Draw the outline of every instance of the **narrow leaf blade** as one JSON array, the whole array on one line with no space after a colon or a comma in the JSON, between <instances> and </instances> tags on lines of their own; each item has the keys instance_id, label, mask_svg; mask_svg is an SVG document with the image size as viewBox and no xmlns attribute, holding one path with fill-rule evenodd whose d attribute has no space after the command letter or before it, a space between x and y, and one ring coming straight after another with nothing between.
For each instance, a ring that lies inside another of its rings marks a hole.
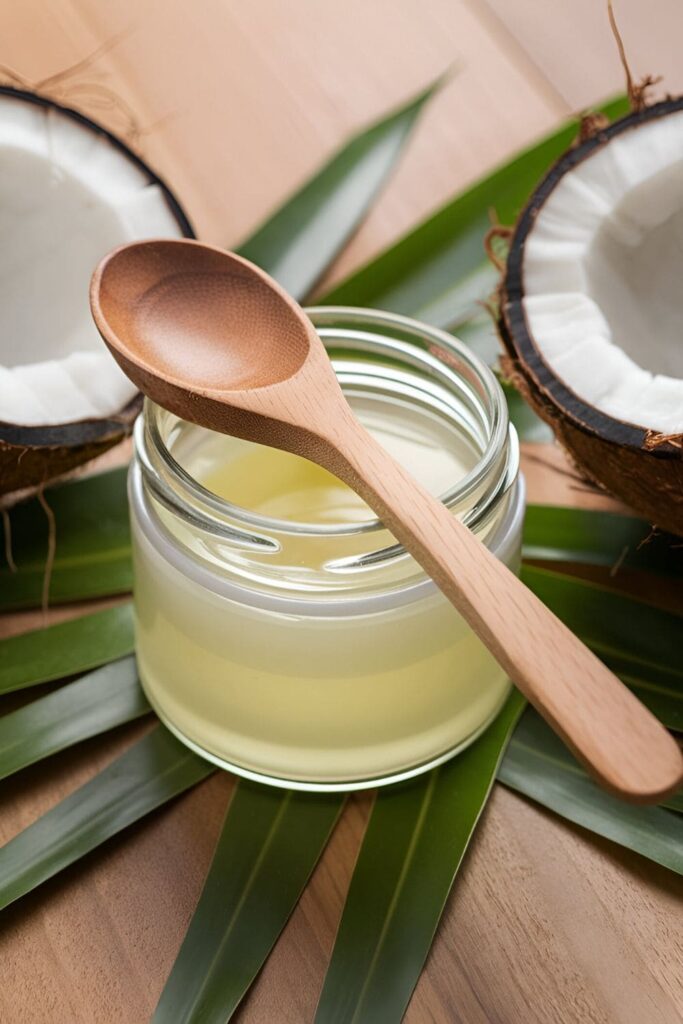
<instances>
[{"instance_id":1,"label":"narrow leaf blade","mask_svg":"<svg viewBox=\"0 0 683 1024\"><path fill-rule=\"evenodd\" d=\"M683 814L683 791L679 791L679 792L666 799L661 806L669 810L675 811L680 814Z\"/></svg>"},{"instance_id":2,"label":"narrow leaf blade","mask_svg":"<svg viewBox=\"0 0 683 1024\"><path fill-rule=\"evenodd\" d=\"M291 912L326 843L344 802L341 796L282 791L240 782L229 808L203 892L184 941L153 1017L154 1024L221 1024L229 1019L263 964Z\"/></svg>"},{"instance_id":3,"label":"narrow leaf blade","mask_svg":"<svg viewBox=\"0 0 683 1024\"><path fill-rule=\"evenodd\" d=\"M113 608L79 617L42 629L35 630L0 641L0 695L49 681L84 672L131 653L134 645L132 606L128 603Z\"/></svg>"},{"instance_id":4,"label":"narrow leaf blade","mask_svg":"<svg viewBox=\"0 0 683 1024\"><path fill-rule=\"evenodd\" d=\"M212 765L195 755L159 725L83 786L71 794L0 849L0 910L23 896L128 826L195 784L215 770Z\"/></svg>"},{"instance_id":5,"label":"narrow leaf blade","mask_svg":"<svg viewBox=\"0 0 683 1024\"><path fill-rule=\"evenodd\" d=\"M516 729L498 772L498 777L503 783L575 823L638 853L678 873L683 873L683 823L678 815L658 807L635 807L613 797L594 784L561 742L533 709L528 709Z\"/></svg>"},{"instance_id":6,"label":"narrow leaf blade","mask_svg":"<svg viewBox=\"0 0 683 1024\"><path fill-rule=\"evenodd\" d=\"M437 326L458 330L460 326L480 314L479 302L488 298L496 281L496 273L486 260L483 242L490 225L490 212L493 208L503 223L513 223L534 188L553 162L567 149L576 134L577 124L573 121L535 144L452 200L394 245L326 294L321 301L327 304L350 304L390 310L425 320ZM628 111L628 103L621 97L603 107L610 117L620 116Z\"/></svg>"},{"instance_id":7,"label":"narrow leaf blade","mask_svg":"<svg viewBox=\"0 0 683 1024\"><path fill-rule=\"evenodd\" d=\"M318 302L331 305L355 305L394 311L452 331L473 347L479 356L492 365L498 362L499 344L491 317L482 314L482 307L494 290L498 275L485 255L484 240L491 223L491 210L495 210L501 223L513 223L533 190L554 161L567 149L576 134L577 124L573 121L535 144L452 200L394 245L323 296ZM510 417L523 440L544 442L553 438L550 428L533 413L514 390L507 389ZM603 109L612 118L626 114L629 106L623 97L609 102Z\"/></svg>"},{"instance_id":8,"label":"narrow leaf blade","mask_svg":"<svg viewBox=\"0 0 683 1024\"><path fill-rule=\"evenodd\" d=\"M653 533L650 525L640 518L601 511L531 504L527 507L524 530L524 558L537 560L570 562L613 568L616 574L623 569L645 571L661 575L683 577L683 547L678 539L669 534Z\"/></svg>"},{"instance_id":9,"label":"narrow leaf blade","mask_svg":"<svg viewBox=\"0 0 683 1024\"><path fill-rule=\"evenodd\" d=\"M151 710L139 684L134 657L129 657L105 666L54 692L0 718L0 779L63 749L146 714Z\"/></svg>"},{"instance_id":10,"label":"narrow leaf blade","mask_svg":"<svg viewBox=\"0 0 683 1024\"><path fill-rule=\"evenodd\" d=\"M536 567L523 566L522 579L551 610L605 662L670 729L683 729L683 663L680 656L680 638L683 633L683 617L654 607L596 584Z\"/></svg>"},{"instance_id":11,"label":"narrow leaf blade","mask_svg":"<svg viewBox=\"0 0 683 1024\"><path fill-rule=\"evenodd\" d=\"M132 572L125 469L117 469L79 480L56 485L45 490L44 496L54 515L56 552L50 578L49 603L54 604L126 592L132 586ZM40 605L46 568L48 545L48 520L39 500L33 499L15 507L8 513L10 526L10 546L17 571L13 572L8 564L0 566L0 612Z\"/></svg>"},{"instance_id":12,"label":"narrow leaf blade","mask_svg":"<svg viewBox=\"0 0 683 1024\"><path fill-rule=\"evenodd\" d=\"M525 565L522 570L523 581L548 605L560 613L570 627L596 649L604 651L608 655L620 656L634 664L665 669L679 677L683 677L683 663L680 656L683 616L656 607L593 582L538 567Z\"/></svg>"},{"instance_id":13,"label":"narrow leaf blade","mask_svg":"<svg viewBox=\"0 0 683 1024\"><path fill-rule=\"evenodd\" d=\"M364 1024L393 1024L401 1019L423 966L447 898L466 849L490 791L502 753L523 705L522 697L515 690L493 725L469 748L453 760L412 783L379 791L353 876L316 1015L316 1024Z\"/></svg>"},{"instance_id":14,"label":"narrow leaf blade","mask_svg":"<svg viewBox=\"0 0 683 1024\"><path fill-rule=\"evenodd\" d=\"M441 83L438 81L391 115L352 138L338 153L253 235L239 248L240 253L268 271L296 298L304 299L358 226L397 160L419 114Z\"/></svg>"}]
</instances>

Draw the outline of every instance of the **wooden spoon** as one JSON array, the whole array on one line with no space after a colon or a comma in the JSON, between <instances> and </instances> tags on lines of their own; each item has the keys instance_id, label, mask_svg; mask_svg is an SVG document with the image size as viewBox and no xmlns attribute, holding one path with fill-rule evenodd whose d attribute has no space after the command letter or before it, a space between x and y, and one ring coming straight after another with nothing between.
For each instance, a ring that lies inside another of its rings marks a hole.
<instances>
[{"instance_id":1,"label":"wooden spoon","mask_svg":"<svg viewBox=\"0 0 683 1024\"><path fill-rule=\"evenodd\" d=\"M91 283L91 308L99 331L125 373L150 399L183 418L211 429L295 453L327 468L361 495L434 580L534 706L603 785L620 796L638 802L655 802L674 791L683 780L683 757L673 738L620 681L438 500L425 491L357 422L343 395L324 347L304 312L268 275L239 256L189 240L161 240L133 243L116 249L98 265Z\"/></svg>"}]
</instances>

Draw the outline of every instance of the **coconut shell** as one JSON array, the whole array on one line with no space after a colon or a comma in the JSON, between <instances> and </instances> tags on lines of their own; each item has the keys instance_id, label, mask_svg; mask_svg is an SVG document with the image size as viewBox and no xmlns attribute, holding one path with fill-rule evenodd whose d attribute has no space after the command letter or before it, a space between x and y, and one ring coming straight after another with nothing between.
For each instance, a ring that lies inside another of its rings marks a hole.
<instances>
[{"instance_id":1,"label":"coconut shell","mask_svg":"<svg viewBox=\"0 0 683 1024\"><path fill-rule=\"evenodd\" d=\"M497 326L507 349L502 361L504 373L526 401L551 428L559 441L585 476L631 507L654 525L672 534L683 535L683 460L675 449L672 453L663 447L653 451L616 442L592 429L549 399L521 359L517 358L514 347L507 334L505 323L501 320ZM647 431L642 431L643 445L647 439Z\"/></svg>"},{"instance_id":2,"label":"coconut shell","mask_svg":"<svg viewBox=\"0 0 683 1024\"><path fill-rule=\"evenodd\" d=\"M59 477L81 464L99 456L129 435L142 403L141 396L137 396L118 412L103 419L90 419L43 426L22 426L0 421L0 497L16 491L31 490ZM148 177L150 183L159 187L184 237L195 237L191 224L179 202L164 181L149 168L121 139L77 111L34 93L8 86L0 86L0 96L5 95L56 111L108 140L113 147L124 155ZM87 291L82 300L88 302Z\"/></svg>"},{"instance_id":3,"label":"coconut shell","mask_svg":"<svg viewBox=\"0 0 683 1024\"><path fill-rule=\"evenodd\" d=\"M4 505L1 497L16 491L33 490L54 479L67 473L79 465L100 455L132 433L134 422L142 407L142 395L137 395L117 416L107 419L91 419L53 426L23 427L0 422L0 506Z\"/></svg>"},{"instance_id":4,"label":"coconut shell","mask_svg":"<svg viewBox=\"0 0 683 1024\"><path fill-rule=\"evenodd\" d=\"M646 428L610 417L581 399L565 385L541 355L527 324L523 304L524 295L523 268L524 245L540 209L563 175L616 135L636 128L644 122L683 109L683 98L667 100L629 115L607 126L600 124L559 159L532 195L511 235L509 252L498 292L499 308L498 330L505 350L503 369L528 403L550 426L559 440L586 475L661 529L683 536L683 437L659 438Z\"/></svg>"}]
</instances>

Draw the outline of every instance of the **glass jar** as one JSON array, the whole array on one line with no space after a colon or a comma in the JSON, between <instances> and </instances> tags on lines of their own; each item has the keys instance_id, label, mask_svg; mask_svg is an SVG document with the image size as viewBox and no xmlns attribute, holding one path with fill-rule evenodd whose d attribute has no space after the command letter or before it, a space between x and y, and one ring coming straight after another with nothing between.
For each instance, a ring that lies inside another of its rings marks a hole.
<instances>
[{"instance_id":1,"label":"glass jar","mask_svg":"<svg viewBox=\"0 0 683 1024\"><path fill-rule=\"evenodd\" d=\"M137 658L143 688L162 721L188 746L220 766L259 781L294 788L317 790L353 789L398 781L426 770L461 751L487 727L505 701L510 685L501 668L416 562L366 509L335 521L308 522L290 487L277 484L283 460L296 458L188 424L148 401L135 429L136 454L129 481L134 553ZM517 439L500 386L490 370L453 336L397 315L368 310L322 307L308 311L331 357L342 388L361 421L513 570L519 566L524 503ZM274 501L255 509L252 495L265 490Z\"/></svg>"}]
</instances>

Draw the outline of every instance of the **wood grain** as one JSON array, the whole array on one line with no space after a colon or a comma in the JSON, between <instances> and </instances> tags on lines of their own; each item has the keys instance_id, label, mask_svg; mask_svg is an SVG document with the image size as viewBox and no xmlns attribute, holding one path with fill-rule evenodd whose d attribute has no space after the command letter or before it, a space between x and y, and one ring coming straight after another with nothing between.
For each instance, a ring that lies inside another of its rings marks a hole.
<instances>
[{"instance_id":1,"label":"wood grain","mask_svg":"<svg viewBox=\"0 0 683 1024\"><path fill-rule=\"evenodd\" d=\"M337 275L369 257L444 199L556 122L566 112L622 86L609 37L594 30L601 2L482 0L324 0L260 0L249 5L208 0L190 9L182 0L25 0L0 2L0 59L36 81L84 57L120 31L126 34L74 80L105 84L126 101L143 129L142 149L184 198L203 238L232 245L353 129L409 95L456 58L462 71L434 102L395 178L340 264ZM683 1015L681 881L663 870L559 820L499 787L484 816L407 1015L409 1024L433 1021L466 1024L677 1024ZM0 1021L18 1024L144 1024L156 1001L200 892L232 783L218 774L31 895L0 918ZM299 906L238 1016L250 1024L309 1024L370 801L353 798ZM50 774L33 767L1 790L0 831L5 840L121 751L144 726L138 724L50 760ZM650 4L621 0L622 26L637 71L658 70L660 54L674 54L673 71L680 70L677 48L683 17L676 0ZM585 491L553 448L525 460L533 498L602 506L609 500ZM122 113L88 106L87 91L76 98L72 80L63 87L89 112L121 127ZM39 625L36 617L21 616L20 626Z\"/></svg>"},{"instance_id":2,"label":"wood grain","mask_svg":"<svg viewBox=\"0 0 683 1024\"><path fill-rule=\"evenodd\" d=\"M594 103L598 96L607 96L624 87L624 75L608 21L606 0L546 0L542 8L536 0L482 0L477 6L492 31L506 34L527 60L531 61L539 73L552 81L558 99L579 110ZM683 69L680 58L681 9L678 0L660 0L650 5L638 0L614 0L613 7L633 75L636 81L649 74L663 79L654 92L677 95L683 93Z\"/></svg>"}]
</instances>

